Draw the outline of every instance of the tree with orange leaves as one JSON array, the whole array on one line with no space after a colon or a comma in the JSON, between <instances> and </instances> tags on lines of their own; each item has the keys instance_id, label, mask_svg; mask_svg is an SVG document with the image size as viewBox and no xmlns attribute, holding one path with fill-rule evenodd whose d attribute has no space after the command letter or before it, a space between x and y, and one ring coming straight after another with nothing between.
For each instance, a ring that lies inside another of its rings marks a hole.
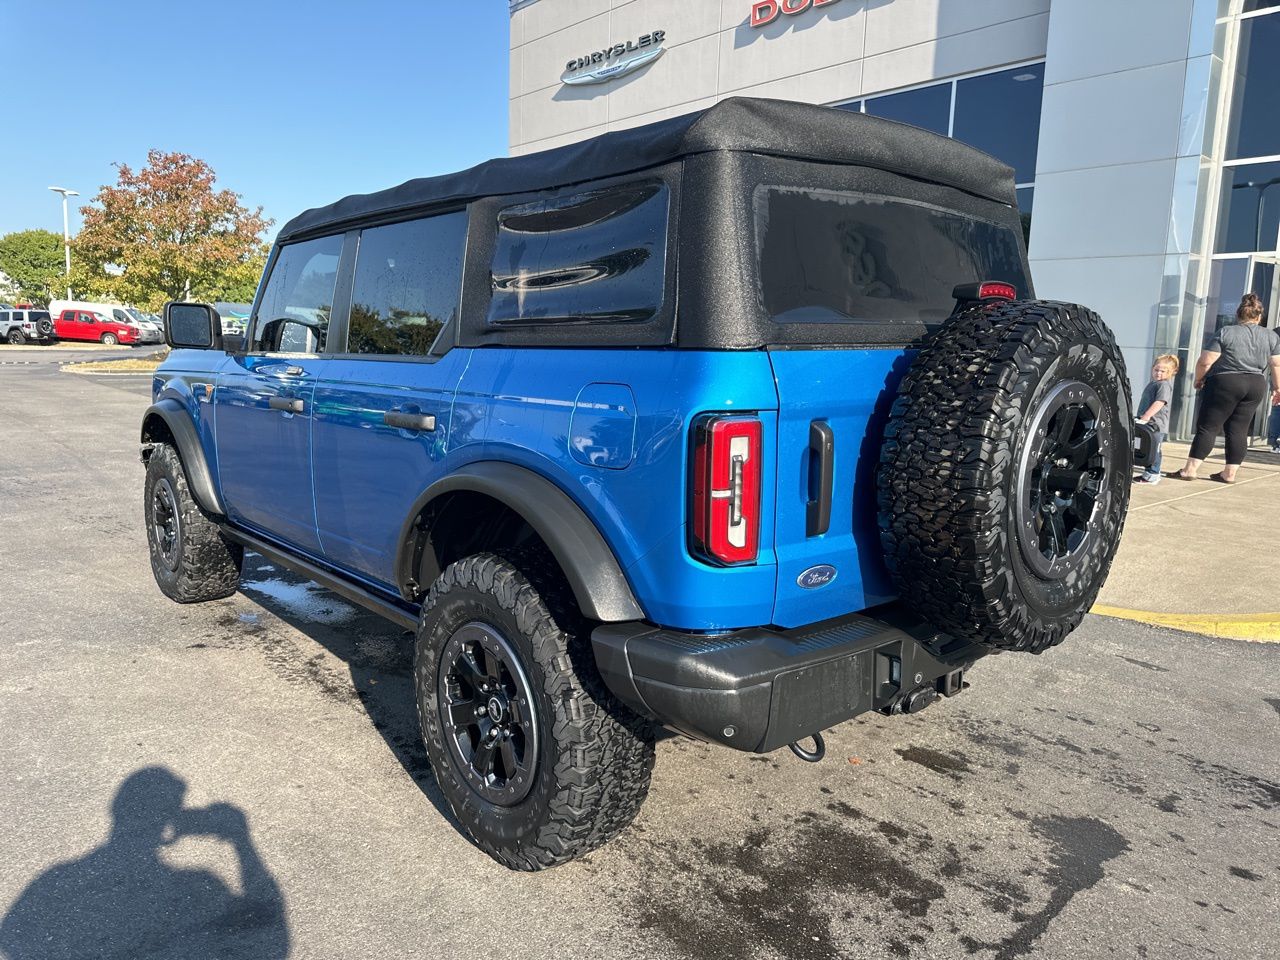
<instances>
[{"instance_id":1,"label":"tree with orange leaves","mask_svg":"<svg viewBox=\"0 0 1280 960\"><path fill-rule=\"evenodd\" d=\"M215 190L215 173L205 161L183 153L150 150L146 165L135 173L127 164L117 164L118 184L103 186L87 207L82 207L83 227L73 241L73 286L77 296L101 297L156 311L165 301L180 299L250 301L269 249L262 236L273 221L262 217L262 207L252 211L241 205L240 196L228 189Z\"/></svg>"}]
</instances>

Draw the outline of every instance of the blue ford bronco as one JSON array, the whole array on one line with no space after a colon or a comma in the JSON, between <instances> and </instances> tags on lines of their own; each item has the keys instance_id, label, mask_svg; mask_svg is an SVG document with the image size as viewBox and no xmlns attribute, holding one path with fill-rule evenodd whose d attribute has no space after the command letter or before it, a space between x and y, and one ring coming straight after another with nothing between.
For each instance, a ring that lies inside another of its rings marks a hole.
<instances>
[{"instance_id":1,"label":"blue ford bronco","mask_svg":"<svg viewBox=\"0 0 1280 960\"><path fill-rule=\"evenodd\" d=\"M739 750L821 756L822 731L868 710L910 714L964 690L966 671L988 651L1044 652L1076 628L1104 581L1126 516L1135 439L1129 383L1112 332L1086 307L1034 299L1011 170L986 154L916 128L832 108L733 98L701 112L339 201L301 214L281 230L256 296L246 338L226 336L212 307L173 302L164 315L172 353L159 369L142 427L146 524L156 581L178 603L224 599L236 590L248 548L414 630L414 677L420 727L439 787L475 844L508 867L533 870L565 862L615 837L635 816L648 790L656 735L673 731Z\"/></svg>"}]
</instances>

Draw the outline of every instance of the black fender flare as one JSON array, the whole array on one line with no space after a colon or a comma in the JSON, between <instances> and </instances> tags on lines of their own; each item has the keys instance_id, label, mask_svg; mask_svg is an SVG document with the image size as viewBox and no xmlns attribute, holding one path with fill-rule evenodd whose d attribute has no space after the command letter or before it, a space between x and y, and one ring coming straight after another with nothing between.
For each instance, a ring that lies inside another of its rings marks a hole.
<instances>
[{"instance_id":1,"label":"black fender flare","mask_svg":"<svg viewBox=\"0 0 1280 960\"><path fill-rule=\"evenodd\" d=\"M225 515L225 510L204 454L203 448L193 421L183 404L170 396L148 407L142 420L141 443L149 446L158 442L152 430L157 419L164 423L177 448L193 497L205 511L220 517ZM143 459L148 457L148 448L144 446Z\"/></svg>"},{"instance_id":2,"label":"black fender flare","mask_svg":"<svg viewBox=\"0 0 1280 960\"><path fill-rule=\"evenodd\" d=\"M563 571L584 616L602 622L619 622L643 619L643 613L614 554L591 519L569 496L548 480L529 469L505 462L482 461L469 464L431 485L413 504L401 529L395 568L399 589L406 595L417 573L414 568L414 529L428 506L439 497L458 491L476 492L492 497L520 515L548 546Z\"/></svg>"}]
</instances>

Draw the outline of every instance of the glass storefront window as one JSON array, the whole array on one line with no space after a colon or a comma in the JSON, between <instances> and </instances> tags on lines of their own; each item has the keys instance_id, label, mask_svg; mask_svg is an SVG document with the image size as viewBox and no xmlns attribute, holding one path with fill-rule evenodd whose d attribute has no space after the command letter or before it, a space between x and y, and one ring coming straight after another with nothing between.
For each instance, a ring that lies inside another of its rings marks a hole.
<instances>
[{"instance_id":1,"label":"glass storefront window","mask_svg":"<svg viewBox=\"0 0 1280 960\"><path fill-rule=\"evenodd\" d=\"M1280 13L1241 20L1240 41L1226 152L1227 160L1280 154L1280 123L1276 123L1277 109L1277 93L1280 89Z\"/></svg>"},{"instance_id":2,"label":"glass storefront window","mask_svg":"<svg viewBox=\"0 0 1280 960\"><path fill-rule=\"evenodd\" d=\"M1247 13L1265 9L1276 8L1280 8L1280 0L1245 0L1244 6L1242 12Z\"/></svg>"},{"instance_id":3,"label":"glass storefront window","mask_svg":"<svg viewBox=\"0 0 1280 960\"><path fill-rule=\"evenodd\" d=\"M1223 167L1222 195L1215 249L1219 254L1276 250L1280 227L1280 161Z\"/></svg>"},{"instance_id":4,"label":"glass storefront window","mask_svg":"<svg viewBox=\"0 0 1280 960\"><path fill-rule=\"evenodd\" d=\"M1015 168L1017 183L1034 181L1044 73L1044 64L1035 64L957 81L953 136L993 155Z\"/></svg>"},{"instance_id":5,"label":"glass storefront window","mask_svg":"<svg viewBox=\"0 0 1280 960\"><path fill-rule=\"evenodd\" d=\"M1235 322L1235 313L1243 296L1247 275L1249 262L1247 258L1216 259L1212 264L1202 347L1208 344L1222 327Z\"/></svg>"},{"instance_id":6,"label":"glass storefront window","mask_svg":"<svg viewBox=\"0 0 1280 960\"><path fill-rule=\"evenodd\" d=\"M951 87L949 82L929 87L867 99L865 113L918 126L946 136L949 130Z\"/></svg>"}]
</instances>

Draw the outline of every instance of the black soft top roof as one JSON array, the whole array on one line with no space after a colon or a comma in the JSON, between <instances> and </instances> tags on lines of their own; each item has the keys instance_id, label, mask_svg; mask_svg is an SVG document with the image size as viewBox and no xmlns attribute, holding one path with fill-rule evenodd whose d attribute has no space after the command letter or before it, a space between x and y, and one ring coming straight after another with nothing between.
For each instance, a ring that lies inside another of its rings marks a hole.
<instances>
[{"instance_id":1,"label":"black soft top roof","mask_svg":"<svg viewBox=\"0 0 1280 960\"><path fill-rule=\"evenodd\" d=\"M634 172L691 155L720 151L735 151L875 168L957 188L1002 203L1014 202L1014 171L991 156L959 142L916 127L840 109L788 101L734 97L697 112L625 130L609 132L584 141L528 155L489 160L462 172L414 180L374 193L349 196L328 205L303 212L284 225L278 236L280 241L327 230L352 222L433 205L548 189Z\"/></svg>"}]
</instances>

